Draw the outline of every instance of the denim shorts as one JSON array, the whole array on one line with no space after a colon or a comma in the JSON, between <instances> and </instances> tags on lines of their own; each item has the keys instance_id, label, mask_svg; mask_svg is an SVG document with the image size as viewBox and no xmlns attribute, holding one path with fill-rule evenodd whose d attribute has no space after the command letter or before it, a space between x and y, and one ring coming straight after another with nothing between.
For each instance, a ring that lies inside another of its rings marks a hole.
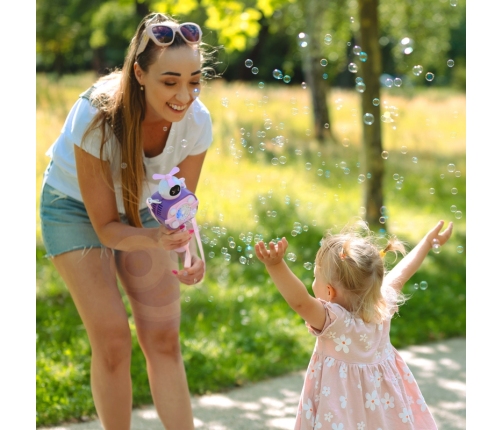
<instances>
[{"instance_id":1,"label":"denim shorts","mask_svg":"<svg viewBox=\"0 0 502 430\"><path fill-rule=\"evenodd\" d=\"M42 191L40 202L40 208L41 230L47 257L52 257L66 252L80 249L85 250L93 248L106 248L99 240L91 223L83 202L66 195L48 184L44 184ZM144 227L156 227L160 224L152 217L148 208L140 210L140 216ZM128 223L125 215L120 214L121 222Z\"/></svg>"}]
</instances>

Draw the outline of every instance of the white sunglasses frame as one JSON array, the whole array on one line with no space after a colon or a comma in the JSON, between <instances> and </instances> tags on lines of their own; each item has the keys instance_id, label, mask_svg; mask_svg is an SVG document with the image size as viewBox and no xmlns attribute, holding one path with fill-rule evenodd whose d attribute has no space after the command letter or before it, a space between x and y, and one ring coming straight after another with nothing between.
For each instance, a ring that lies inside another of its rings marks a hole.
<instances>
[{"instance_id":1,"label":"white sunglasses frame","mask_svg":"<svg viewBox=\"0 0 502 430\"><path fill-rule=\"evenodd\" d=\"M141 41L136 51L135 57L137 58L141 53L145 50L149 40L152 40L156 45L161 46L170 46L174 41L176 32L177 34L178 32L185 42L189 44L196 44L201 42L202 36L202 31L199 25L195 23L191 22L187 22L179 24L167 22L161 22L157 23L151 23L146 26L142 36ZM174 35L172 41L168 43L159 42L153 33L153 28L158 26L162 26L171 28L174 32ZM199 32L199 39L196 41L191 41L187 40L183 34L180 29L183 25L192 25L198 28Z\"/></svg>"}]
</instances>

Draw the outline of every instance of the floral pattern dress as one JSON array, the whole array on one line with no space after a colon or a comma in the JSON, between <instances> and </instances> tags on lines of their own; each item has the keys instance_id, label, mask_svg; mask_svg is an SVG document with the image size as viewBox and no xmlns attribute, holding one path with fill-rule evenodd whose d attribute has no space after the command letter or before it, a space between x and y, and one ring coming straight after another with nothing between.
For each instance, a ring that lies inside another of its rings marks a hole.
<instances>
[{"instance_id":1,"label":"floral pattern dress","mask_svg":"<svg viewBox=\"0 0 502 430\"><path fill-rule=\"evenodd\" d=\"M390 343L390 319L380 324L366 323L338 305L320 300L326 309L326 323L320 332L307 324L309 331L317 337L314 351L307 370L296 419L295 430L327 429L332 430L436 430L437 426L426 404L412 373L398 352Z\"/></svg>"}]
</instances>

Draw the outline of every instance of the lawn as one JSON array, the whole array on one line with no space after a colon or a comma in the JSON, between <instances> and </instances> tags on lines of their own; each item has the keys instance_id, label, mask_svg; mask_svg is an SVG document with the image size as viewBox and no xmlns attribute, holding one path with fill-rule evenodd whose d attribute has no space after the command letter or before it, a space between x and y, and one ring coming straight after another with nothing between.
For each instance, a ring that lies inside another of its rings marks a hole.
<instances>
[{"instance_id":1,"label":"lawn","mask_svg":"<svg viewBox=\"0 0 502 430\"><path fill-rule=\"evenodd\" d=\"M197 191L201 206L197 218L201 229L208 269L204 282L194 287L183 287L182 347L191 393L198 394L218 391L306 367L314 342L300 318L290 310L253 255L252 246L256 240L287 236L292 254L288 263L311 291L313 261L319 240L326 229L341 227L352 218L363 214L362 191L369 172L362 172L359 165L362 118L358 92L334 88L329 95L331 118L330 128L339 143L322 145L312 139L312 115L308 92L299 87L267 84L262 90L257 84L229 83L215 80L202 90L201 99L212 112L214 141L208 153ZM383 92L381 99L382 113L388 112L395 122L383 124L383 144L386 151L384 193L386 218L381 227L412 245L440 219L454 221L454 235L438 254L431 253L421 268L403 290L412 296L392 323L391 338L397 348L466 334L466 243L465 94L433 88ZM80 319L65 287L44 254L37 215L37 425L47 425L95 414L89 387L89 344ZM67 112L78 95L94 81L92 73L59 78L37 75L37 199L47 158L44 154L59 133ZM144 360L134 336L132 365L134 405L151 403ZM428 288L414 288L424 281ZM135 327L132 318L129 324L134 335Z\"/></svg>"}]
</instances>

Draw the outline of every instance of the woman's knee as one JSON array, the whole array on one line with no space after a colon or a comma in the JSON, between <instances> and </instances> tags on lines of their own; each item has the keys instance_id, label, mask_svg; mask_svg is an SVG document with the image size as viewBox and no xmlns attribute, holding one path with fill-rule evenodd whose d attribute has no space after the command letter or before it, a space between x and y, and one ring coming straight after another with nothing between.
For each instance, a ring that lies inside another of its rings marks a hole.
<instances>
[{"instance_id":1,"label":"woman's knee","mask_svg":"<svg viewBox=\"0 0 502 430\"><path fill-rule=\"evenodd\" d=\"M152 328L151 325L148 329L138 330L138 339L145 356L160 355L169 356L173 358L177 358L181 356L181 350L179 334L179 330L177 327L159 328Z\"/></svg>"},{"instance_id":2,"label":"woman's knee","mask_svg":"<svg viewBox=\"0 0 502 430\"><path fill-rule=\"evenodd\" d=\"M108 371L112 372L123 365L129 365L130 361L132 344L130 331L128 327L126 328L116 329L111 329L99 334L94 341L91 341L93 360L95 359L99 361L102 366Z\"/></svg>"}]
</instances>

